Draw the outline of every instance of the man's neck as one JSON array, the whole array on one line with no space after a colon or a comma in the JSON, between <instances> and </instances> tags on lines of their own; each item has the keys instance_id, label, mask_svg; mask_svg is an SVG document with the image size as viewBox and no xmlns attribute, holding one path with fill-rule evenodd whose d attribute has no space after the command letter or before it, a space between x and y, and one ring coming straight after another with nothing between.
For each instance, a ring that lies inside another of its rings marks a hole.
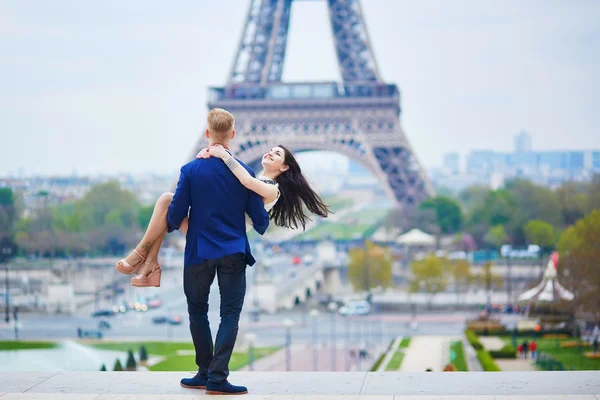
<instances>
[{"instance_id":1,"label":"man's neck","mask_svg":"<svg viewBox=\"0 0 600 400\"><path fill-rule=\"evenodd\" d=\"M213 142L209 141L209 147L212 146L216 145L220 145L224 147L225 149L229 150L230 144L231 143L225 143Z\"/></svg>"}]
</instances>

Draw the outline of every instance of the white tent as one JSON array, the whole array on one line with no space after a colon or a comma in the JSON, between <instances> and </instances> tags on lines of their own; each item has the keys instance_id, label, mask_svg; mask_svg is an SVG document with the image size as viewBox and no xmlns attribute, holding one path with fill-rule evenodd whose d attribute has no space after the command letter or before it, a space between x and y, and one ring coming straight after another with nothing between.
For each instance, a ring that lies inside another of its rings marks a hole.
<instances>
[{"instance_id":1,"label":"white tent","mask_svg":"<svg viewBox=\"0 0 600 400\"><path fill-rule=\"evenodd\" d=\"M405 245L410 246L434 246L436 241L435 237L417 229L413 229L408 232L400 236L396 239L396 243Z\"/></svg>"},{"instance_id":2,"label":"white tent","mask_svg":"<svg viewBox=\"0 0 600 400\"><path fill-rule=\"evenodd\" d=\"M398 228L394 228L388 229L382 226L371 236L372 241L384 242L388 242L392 241L399 235L400 231Z\"/></svg>"},{"instance_id":3,"label":"white tent","mask_svg":"<svg viewBox=\"0 0 600 400\"><path fill-rule=\"evenodd\" d=\"M558 262L558 254L553 254L549 261L542 280L537 286L523 293L518 297L518 301L526 302L530 303L535 302L540 302L549 303L560 300L571 301L574 299L574 294L564 287L558 282L556 265Z\"/></svg>"}]
</instances>

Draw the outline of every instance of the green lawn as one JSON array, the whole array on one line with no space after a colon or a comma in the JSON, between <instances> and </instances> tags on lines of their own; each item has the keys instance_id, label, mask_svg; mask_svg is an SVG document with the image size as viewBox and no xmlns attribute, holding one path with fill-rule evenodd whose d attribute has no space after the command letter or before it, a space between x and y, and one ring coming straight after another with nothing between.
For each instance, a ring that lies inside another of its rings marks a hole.
<instances>
[{"instance_id":1,"label":"green lawn","mask_svg":"<svg viewBox=\"0 0 600 400\"><path fill-rule=\"evenodd\" d=\"M55 342L45 341L0 341L0 351L7 350L13 350L36 349L48 349L57 347L59 345Z\"/></svg>"},{"instance_id":2,"label":"green lawn","mask_svg":"<svg viewBox=\"0 0 600 400\"><path fill-rule=\"evenodd\" d=\"M400 343L398 348L401 349L407 348L409 346L411 338L410 337L406 337L402 339L401 343Z\"/></svg>"},{"instance_id":3,"label":"green lawn","mask_svg":"<svg viewBox=\"0 0 600 400\"><path fill-rule=\"evenodd\" d=\"M153 355L166 357L166 359L148 368L153 371L193 371L197 369L194 355L177 355L178 350L194 351L194 345L190 342L138 342L122 343L100 343L88 344L91 346L100 349L108 350L125 351L131 350L138 355L140 348L144 344L149 355ZM229 366L229 370L236 370L241 368L248 364L248 356L247 352L240 353L234 351ZM257 359L271 354L277 350L278 347L254 348L254 357Z\"/></svg>"},{"instance_id":4,"label":"green lawn","mask_svg":"<svg viewBox=\"0 0 600 400\"><path fill-rule=\"evenodd\" d=\"M458 371L468 371L468 369L464 353L464 349L462 341L453 341L450 346L451 358L451 362Z\"/></svg>"},{"instance_id":5,"label":"green lawn","mask_svg":"<svg viewBox=\"0 0 600 400\"><path fill-rule=\"evenodd\" d=\"M396 351L388 364L385 369L387 371L395 371L399 370L403 360L404 356L404 352L402 351Z\"/></svg>"},{"instance_id":6,"label":"green lawn","mask_svg":"<svg viewBox=\"0 0 600 400\"><path fill-rule=\"evenodd\" d=\"M591 347L582 347L580 351L577 347L571 348L566 348L560 347L560 343L564 341L571 341L574 339L548 339L529 337L519 337L517 343L519 344L526 340L529 342L535 340L537 344L537 349L538 353L541 352L563 363L566 369L583 370L600 370L600 359L593 360L585 358L585 352L591 351ZM502 337L506 344L512 344L512 341L510 337Z\"/></svg>"}]
</instances>

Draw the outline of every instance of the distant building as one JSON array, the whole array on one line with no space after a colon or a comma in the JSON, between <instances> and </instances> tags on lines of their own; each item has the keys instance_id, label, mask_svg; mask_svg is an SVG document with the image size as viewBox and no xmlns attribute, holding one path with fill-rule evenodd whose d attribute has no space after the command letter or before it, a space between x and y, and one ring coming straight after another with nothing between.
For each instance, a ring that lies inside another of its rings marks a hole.
<instances>
[{"instance_id":1,"label":"distant building","mask_svg":"<svg viewBox=\"0 0 600 400\"><path fill-rule=\"evenodd\" d=\"M458 153L448 153L443 156L443 167L446 173L453 175L458 175L460 171L460 158Z\"/></svg>"},{"instance_id":2,"label":"distant building","mask_svg":"<svg viewBox=\"0 0 600 400\"><path fill-rule=\"evenodd\" d=\"M523 131L515 136L514 141L514 149L516 153L527 153L532 151L532 144L531 135Z\"/></svg>"}]
</instances>

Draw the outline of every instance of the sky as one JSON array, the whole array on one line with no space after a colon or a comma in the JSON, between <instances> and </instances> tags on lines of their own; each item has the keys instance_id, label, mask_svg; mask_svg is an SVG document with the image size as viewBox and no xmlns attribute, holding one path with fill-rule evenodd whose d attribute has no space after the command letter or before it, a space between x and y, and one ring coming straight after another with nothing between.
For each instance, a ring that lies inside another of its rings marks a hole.
<instances>
[{"instance_id":1,"label":"sky","mask_svg":"<svg viewBox=\"0 0 600 400\"><path fill-rule=\"evenodd\" d=\"M154 0L58 0L50 2L31 0L3 0L0 4L0 176L17 173L50 175L59 174L172 173L184 163L205 126L207 87L225 85L236 50L250 0L180 0L173 2ZM458 152L463 155L474 149L512 150L513 136L523 129L531 134L534 149L600 149L600 0L557 1L553 0L362 0L362 6L378 66L385 82L398 84L401 92L401 123L417 156L425 167L441 165L443 153ZM340 80L325 0L294 2L284 73L284 81Z\"/></svg>"}]
</instances>

